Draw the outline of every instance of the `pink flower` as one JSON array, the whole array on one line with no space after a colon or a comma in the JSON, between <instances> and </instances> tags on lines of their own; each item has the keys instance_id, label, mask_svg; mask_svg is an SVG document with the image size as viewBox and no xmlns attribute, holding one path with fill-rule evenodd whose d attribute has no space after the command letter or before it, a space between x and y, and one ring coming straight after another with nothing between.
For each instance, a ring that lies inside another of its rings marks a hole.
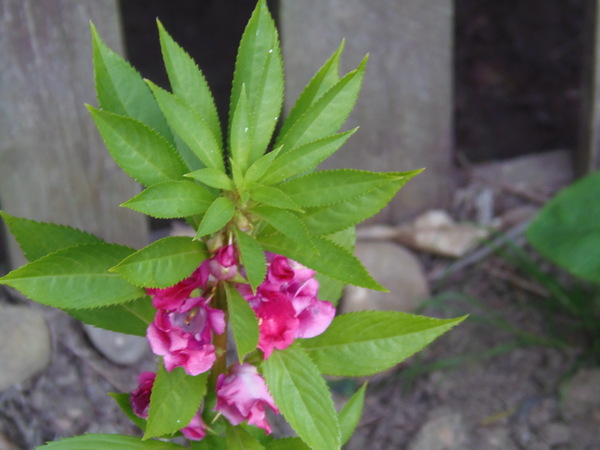
<instances>
[{"instance_id":1,"label":"pink flower","mask_svg":"<svg viewBox=\"0 0 600 450\"><path fill-rule=\"evenodd\" d=\"M265 381L258 372L255 366L245 363L240 365L236 364L231 370L230 375L220 374L217 380L216 390L217 396L217 403L214 409L224 415L232 425L236 426L247 419L249 425L254 425L265 430L267 434L271 434L271 428L266 419L266 405L278 415L279 411L272 397L268 391Z\"/></svg>"},{"instance_id":2,"label":"pink flower","mask_svg":"<svg viewBox=\"0 0 600 450\"><path fill-rule=\"evenodd\" d=\"M153 386L156 376L155 372L144 372L140 374L138 379L139 383L138 387L130 394L130 402L134 413L140 418L147 419L150 406L150 398ZM180 430L185 437L191 440L200 440L206 436L206 426L202 419L200 409L193 417L188 425Z\"/></svg>"},{"instance_id":3,"label":"pink flower","mask_svg":"<svg viewBox=\"0 0 600 450\"><path fill-rule=\"evenodd\" d=\"M219 281L227 281L234 277L238 272L237 261L235 251L233 245L226 245L228 246L221 247L214 256L204 261L201 265L199 269L200 278L204 287L215 284Z\"/></svg>"},{"instance_id":4,"label":"pink flower","mask_svg":"<svg viewBox=\"0 0 600 450\"><path fill-rule=\"evenodd\" d=\"M130 395L130 402L134 413L139 417L147 419L150 403L150 397L152 388L156 375L154 372L142 372L138 378L138 386Z\"/></svg>"},{"instance_id":5,"label":"pink flower","mask_svg":"<svg viewBox=\"0 0 600 450\"><path fill-rule=\"evenodd\" d=\"M189 424L185 427L180 430L187 439L197 441L202 440L206 435L206 425L202 419L200 411L198 411L191 420Z\"/></svg>"},{"instance_id":6,"label":"pink flower","mask_svg":"<svg viewBox=\"0 0 600 450\"><path fill-rule=\"evenodd\" d=\"M158 310L154 320L147 329L147 335L152 351L156 354L164 357L164 363L167 371L171 371L176 367L183 367L188 375L197 375L210 369L216 359L215 348L212 344L212 333L222 334L225 329L225 315L223 311L208 307L208 301L202 297L188 298L176 310Z\"/></svg>"},{"instance_id":7,"label":"pink flower","mask_svg":"<svg viewBox=\"0 0 600 450\"><path fill-rule=\"evenodd\" d=\"M202 287L201 276L201 271L199 266L191 275L175 285L171 287L161 289L157 288L146 288L147 294L154 297L152 299L153 305L156 309L178 309L184 301L189 298L193 291L198 288Z\"/></svg>"},{"instance_id":8,"label":"pink flower","mask_svg":"<svg viewBox=\"0 0 600 450\"><path fill-rule=\"evenodd\" d=\"M319 283L314 277L315 272L298 263L283 256L267 253L268 268L266 279L258 288L255 296L249 285L238 285L239 291L250 304L259 319L259 340L258 347L263 351L265 359L269 357L274 349L282 350L288 347L295 338L309 338L319 335L329 326L335 315L335 307L330 302L322 301L317 298Z\"/></svg>"}]
</instances>

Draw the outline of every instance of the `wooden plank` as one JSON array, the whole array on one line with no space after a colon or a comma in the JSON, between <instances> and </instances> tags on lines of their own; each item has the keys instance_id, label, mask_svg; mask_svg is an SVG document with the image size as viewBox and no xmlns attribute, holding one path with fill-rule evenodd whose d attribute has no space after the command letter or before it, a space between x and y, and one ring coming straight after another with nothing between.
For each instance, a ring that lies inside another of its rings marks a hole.
<instances>
[{"instance_id":1,"label":"wooden plank","mask_svg":"<svg viewBox=\"0 0 600 450\"><path fill-rule=\"evenodd\" d=\"M585 3L586 8L584 34L584 42L583 77L581 101L581 120L579 144L575 163L577 175L582 176L600 169L600 9L599 0L591 0Z\"/></svg>"},{"instance_id":2,"label":"wooden plank","mask_svg":"<svg viewBox=\"0 0 600 450\"><path fill-rule=\"evenodd\" d=\"M426 167L426 171L408 184L399 194L388 209L377 217L376 221L394 223L429 208L448 206L453 189L452 150L452 38L453 4L451 0L424 1L420 0L280 0L280 19L287 84L287 99L295 100L312 75L345 37L346 49L342 61L342 70L347 71L356 66L364 54L371 53L363 90L355 110L347 124L348 128L358 124L362 127L324 167L350 167L381 171L411 170Z\"/></svg>"},{"instance_id":3,"label":"wooden plank","mask_svg":"<svg viewBox=\"0 0 600 450\"><path fill-rule=\"evenodd\" d=\"M95 104L89 20L93 20L100 32L112 47L121 49L121 39L117 2L112 0L0 0L0 134L0 201L2 209L12 215L72 225L99 235L109 241L139 247L148 243L147 222L143 216L117 206L139 192L139 187L115 165L103 144L83 103ZM10 237L9 250L13 268L25 260Z\"/></svg>"}]
</instances>

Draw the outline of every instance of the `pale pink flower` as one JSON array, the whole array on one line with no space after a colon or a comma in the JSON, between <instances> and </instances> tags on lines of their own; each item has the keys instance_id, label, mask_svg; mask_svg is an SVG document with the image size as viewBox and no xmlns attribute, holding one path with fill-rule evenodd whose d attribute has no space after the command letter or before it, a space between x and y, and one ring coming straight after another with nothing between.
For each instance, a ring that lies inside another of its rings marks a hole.
<instances>
[{"instance_id":1,"label":"pale pink flower","mask_svg":"<svg viewBox=\"0 0 600 450\"><path fill-rule=\"evenodd\" d=\"M180 430L185 437L190 440L199 441L203 439L206 435L206 425L202 419L200 411L198 411L191 420L189 424L185 427Z\"/></svg>"},{"instance_id":2,"label":"pale pink flower","mask_svg":"<svg viewBox=\"0 0 600 450\"><path fill-rule=\"evenodd\" d=\"M164 363L167 371L171 371L176 367L182 367L190 375L197 375L210 369L216 359L215 348L212 344L212 333L222 334L225 329L225 315L223 311L208 307L208 301L202 297L188 298L175 310L158 310L154 320L147 329L147 335L152 351L156 354L164 357Z\"/></svg>"},{"instance_id":3,"label":"pale pink flower","mask_svg":"<svg viewBox=\"0 0 600 450\"><path fill-rule=\"evenodd\" d=\"M233 426L247 420L249 425L254 425L265 430L267 434L271 434L271 428L266 418L266 406L278 414L279 410L268 390L264 380L257 370L255 366L245 363L240 365L236 364L231 370L230 375L220 374L217 380L216 390L217 396L217 403L214 409L226 417Z\"/></svg>"}]
</instances>

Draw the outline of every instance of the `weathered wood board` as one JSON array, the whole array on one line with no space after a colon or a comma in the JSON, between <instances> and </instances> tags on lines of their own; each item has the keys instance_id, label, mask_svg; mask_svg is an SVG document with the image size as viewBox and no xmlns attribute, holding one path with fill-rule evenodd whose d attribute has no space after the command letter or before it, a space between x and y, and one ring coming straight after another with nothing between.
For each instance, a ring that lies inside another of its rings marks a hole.
<instances>
[{"instance_id":1,"label":"weathered wood board","mask_svg":"<svg viewBox=\"0 0 600 450\"><path fill-rule=\"evenodd\" d=\"M76 226L101 236L109 241L139 247L148 244L148 226L144 216L117 206L139 192L139 187L116 166L105 148L85 108L84 103L96 104L94 87L89 20L93 21L110 46L117 49L122 48L119 16L116 0L0 0L0 204L2 209L12 215ZM24 258L10 237L9 248L12 268L22 263Z\"/></svg>"},{"instance_id":2,"label":"weathered wood board","mask_svg":"<svg viewBox=\"0 0 600 450\"><path fill-rule=\"evenodd\" d=\"M453 190L452 149L452 51L453 5L452 0L280 0L280 24L287 85L288 110L311 77L345 37L347 43L341 64L344 73L357 65L366 53L370 54L363 90L346 128L360 125L361 129L323 167L347 167L381 171L399 171L426 168L424 172L402 189L389 208L377 217L378 222L394 223L428 208L447 206Z\"/></svg>"},{"instance_id":3,"label":"weathered wood board","mask_svg":"<svg viewBox=\"0 0 600 450\"><path fill-rule=\"evenodd\" d=\"M575 160L577 175L582 176L600 169L600 0L591 0L585 3L586 8L584 32L584 53L581 103L580 136L578 149Z\"/></svg>"}]
</instances>

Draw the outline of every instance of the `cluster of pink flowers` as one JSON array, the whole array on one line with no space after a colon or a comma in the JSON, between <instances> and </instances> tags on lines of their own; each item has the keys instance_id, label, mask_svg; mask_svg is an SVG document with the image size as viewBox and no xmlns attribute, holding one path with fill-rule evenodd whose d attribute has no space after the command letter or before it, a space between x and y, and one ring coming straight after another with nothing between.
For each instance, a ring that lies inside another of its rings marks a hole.
<instances>
[{"instance_id":1,"label":"cluster of pink flowers","mask_svg":"<svg viewBox=\"0 0 600 450\"><path fill-rule=\"evenodd\" d=\"M130 401L134 413L140 418L147 419L150 406L150 398L152 389L156 375L154 372L144 372L139 375L138 381L139 385L130 395ZM204 438L206 434L206 425L202 419L201 411L198 411L193 417L188 425L180 430L185 437L191 440L200 440Z\"/></svg>"},{"instance_id":2,"label":"cluster of pink flowers","mask_svg":"<svg viewBox=\"0 0 600 450\"><path fill-rule=\"evenodd\" d=\"M265 381L258 372L255 366L245 363L243 364L235 364L228 375L220 374L218 378L216 387L217 401L214 411L219 412L228 419L232 425L237 425L245 421L263 429L270 435L271 428L266 418L266 406L278 415L279 411L272 397L268 391ZM139 386L129 395L133 411L139 417L147 419L150 406L150 398L156 374L152 372L143 372L139 377ZM188 425L180 430L184 436L191 440L202 440L206 434L206 425L201 417L201 408L193 417Z\"/></svg>"},{"instance_id":3,"label":"cluster of pink flowers","mask_svg":"<svg viewBox=\"0 0 600 450\"><path fill-rule=\"evenodd\" d=\"M222 334L226 328L224 311L209 306L216 286L220 281L230 281L243 272L238 263L234 246L228 245L218 250L213 257L206 260L187 278L169 288L152 288L147 290L157 311L154 320L148 327L147 336L152 352L163 357L165 369L170 372L177 367L182 367L187 374L194 376L210 370L217 358L216 351L213 341L213 333ZM255 312L259 323L259 337L258 346L266 360L275 349L284 350L297 338L310 338L322 333L330 324L335 314L335 308L331 303L317 299L319 284L315 277L315 272L294 261L279 255L267 253L267 276L254 293L249 284L236 284L239 291ZM271 433L271 428L266 418L267 406L275 413L279 411L256 367L248 363L236 364L229 369L228 374L221 373L218 377L216 387L217 401L215 409L234 425L246 421ZM145 372L140 375L138 388L131 393L131 402L134 414L147 419L155 373ZM200 440L206 435L206 427L199 411L188 425L180 431L191 440Z\"/></svg>"},{"instance_id":4,"label":"cluster of pink flowers","mask_svg":"<svg viewBox=\"0 0 600 450\"><path fill-rule=\"evenodd\" d=\"M332 303L317 299L319 284L314 277L315 272L298 263L283 256L274 254L267 254L268 269L265 281L258 287L257 292L253 293L249 285L239 285L238 289L243 296L250 304L259 319L259 340L258 347L264 352L264 359L268 358L275 349L283 350L292 344L295 338L308 338L316 336L324 332L334 318L335 308Z\"/></svg>"},{"instance_id":5,"label":"cluster of pink flowers","mask_svg":"<svg viewBox=\"0 0 600 450\"><path fill-rule=\"evenodd\" d=\"M221 310L209 307L210 299L204 297L203 292L218 281L230 279L238 273L233 246L227 246L220 249L215 256L203 262L192 275L172 287L163 289L147 289L148 294L152 296L153 305L157 310L155 318L146 331L152 352L163 357L166 370L170 371L177 367L182 367L190 375L197 375L210 369L216 359L215 348L212 342L212 333L221 334L226 330L225 313Z\"/></svg>"}]
</instances>

